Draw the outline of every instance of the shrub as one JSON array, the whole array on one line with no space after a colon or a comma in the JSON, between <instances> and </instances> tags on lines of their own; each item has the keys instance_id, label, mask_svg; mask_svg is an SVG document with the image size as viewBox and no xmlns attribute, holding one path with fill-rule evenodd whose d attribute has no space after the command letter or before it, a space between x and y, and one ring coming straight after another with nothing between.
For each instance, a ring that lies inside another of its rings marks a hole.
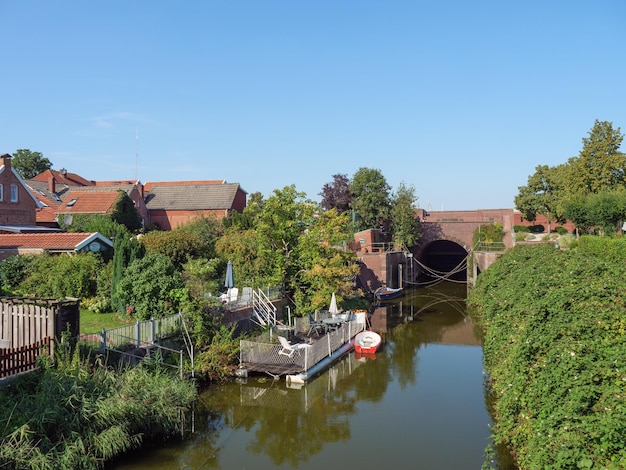
<instances>
[{"instance_id":1,"label":"shrub","mask_svg":"<svg viewBox=\"0 0 626 470\"><path fill-rule=\"evenodd\" d=\"M494 442L512 447L520 468L624 468L626 464L626 409L623 405L624 381L626 377L626 300L623 295L626 258L626 242L612 244L617 240L581 238L577 250L555 250L551 244L523 245L509 250L480 275L468 299L474 318L482 325L484 332L484 360L489 376L489 385L494 398Z\"/></svg>"},{"instance_id":2,"label":"shrub","mask_svg":"<svg viewBox=\"0 0 626 470\"><path fill-rule=\"evenodd\" d=\"M124 306L132 308L132 315L138 320L143 320L151 318L158 318L178 311L179 305L178 290L184 287L181 276L172 263L166 256L154 252L146 254L142 259L136 259L130 263L116 287L115 295Z\"/></svg>"},{"instance_id":3,"label":"shrub","mask_svg":"<svg viewBox=\"0 0 626 470\"><path fill-rule=\"evenodd\" d=\"M530 231L528 226L522 225L514 225L514 231L517 232L528 232Z\"/></svg>"},{"instance_id":4,"label":"shrub","mask_svg":"<svg viewBox=\"0 0 626 470\"><path fill-rule=\"evenodd\" d=\"M29 265L27 275L24 280L20 283L19 290L26 295L59 299L67 297L81 298L95 296L97 285L96 279L103 266L102 260L96 253L79 253L72 256L62 255L40 255L35 257Z\"/></svg>"}]
</instances>

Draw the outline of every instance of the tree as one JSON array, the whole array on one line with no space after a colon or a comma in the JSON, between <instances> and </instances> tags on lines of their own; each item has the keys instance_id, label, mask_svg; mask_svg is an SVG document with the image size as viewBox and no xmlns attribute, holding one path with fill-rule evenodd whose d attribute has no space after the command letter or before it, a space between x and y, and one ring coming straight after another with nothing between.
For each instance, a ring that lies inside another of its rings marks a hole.
<instances>
[{"instance_id":1,"label":"tree","mask_svg":"<svg viewBox=\"0 0 626 470\"><path fill-rule=\"evenodd\" d=\"M350 190L352 194L351 208L358 214L358 230L378 228L388 221L390 208L390 188L380 170L367 168L360 168L354 175L350 184Z\"/></svg>"},{"instance_id":2,"label":"tree","mask_svg":"<svg viewBox=\"0 0 626 470\"><path fill-rule=\"evenodd\" d=\"M320 211L320 207L314 201L307 199L305 193L296 191L295 185L285 186L282 190L274 190L273 194L265 202L263 209L258 215L256 227L258 261L263 264L267 276L282 285L288 285L298 270L297 260L293 256L296 247L300 236L315 220Z\"/></svg>"},{"instance_id":3,"label":"tree","mask_svg":"<svg viewBox=\"0 0 626 470\"><path fill-rule=\"evenodd\" d=\"M322 191L318 194L322 196L321 207L326 210L335 209L341 214L350 210L351 194L348 176L344 174L335 174L333 177L333 182L324 184Z\"/></svg>"},{"instance_id":4,"label":"tree","mask_svg":"<svg viewBox=\"0 0 626 470\"><path fill-rule=\"evenodd\" d=\"M290 287L294 294L294 299L298 307L298 314L305 312L328 307L332 293L336 294L339 304L344 299L355 295L354 286L354 280L358 274L360 269L356 261L356 256L349 250L344 249L346 240L351 239L351 233L347 232L349 217L348 213L339 214L334 208L321 213L309 227L299 237L297 248L297 261L299 268L297 275L292 278Z\"/></svg>"},{"instance_id":5,"label":"tree","mask_svg":"<svg viewBox=\"0 0 626 470\"><path fill-rule=\"evenodd\" d=\"M397 246L410 247L414 246L422 235L421 228L415 214L414 204L416 200L415 189L412 185L407 187L402 181L399 187L392 198L391 213L391 227L394 244Z\"/></svg>"},{"instance_id":6,"label":"tree","mask_svg":"<svg viewBox=\"0 0 626 470\"><path fill-rule=\"evenodd\" d=\"M562 211L559 210L560 204L560 194L562 170L558 167L549 167L546 165L538 165L536 169L535 173L528 178L528 184L519 188L519 193L514 200L516 209L520 210L526 220L535 221L537 213L546 216L548 220L548 232L550 232L550 224L551 220L562 220Z\"/></svg>"},{"instance_id":7,"label":"tree","mask_svg":"<svg viewBox=\"0 0 626 470\"><path fill-rule=\"evenodd\" d=\"M596 120L588 138L583 138L583 147L578 157L573 157L568 160L568 170L565 176L566 188L569 194L581 194L595 193L605 190L610 190L626 186L626 155L619 151L624 135L620 133L620 128L614 129L611 122Z\"/></svg>"},{"instance_id":8,"label":"tree","mask_svg":"<svg viewBox=\"0 0 626 470\"><path fill-rule=\"evenodd\" d=\"M47 170L51 169L52 163L39 152L34 152L27 149L18 149L13 155L12 162L12 166L23 179L30 179Z\"/></svg>"},{"instance_id":9,"label":"tree","mask_svg":"<svg viewBox=\"0 0 626 470\"><path fill-rule=\"evenodd\" d=\"M143 225L141 217L135 206L133 201L125 191L120 190L118 197L115 201L111 209L110 215L111 219L120 224L124 225L130 232L135 232L141 229Z\"/></svg>"}]
</instances>

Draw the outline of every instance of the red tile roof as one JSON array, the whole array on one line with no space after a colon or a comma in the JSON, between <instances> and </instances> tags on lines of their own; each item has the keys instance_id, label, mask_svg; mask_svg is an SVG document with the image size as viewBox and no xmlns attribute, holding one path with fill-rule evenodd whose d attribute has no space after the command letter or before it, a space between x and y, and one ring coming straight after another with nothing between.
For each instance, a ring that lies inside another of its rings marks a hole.
<instances>
[{"instance_id":1,"label":"red tile roof","mask_svg":"<svg viewBox=\"0 0 626 470\"><path fill-rule=\"evenodd\" d=\"M81 213L98 214L104 214L111 209L113 204L119 196L118 190L108 191L72 191L70 190L62 203L56 212L65 214L69 213L76 214Z\"/></svg>"},{"instance_id":2,"label":"red tile roof","mask_svg":"<svg viewBox=\"0 0 626 470\"><path fill-rule=\"evenodd\" d=\"M0 248L39 248L52 250L65 249L63 250L76 249L88 239L95 235L95 233L72 233L65 232L61 233L38 233L16 234L0 234Z\"/></svg>"}]
</instances>

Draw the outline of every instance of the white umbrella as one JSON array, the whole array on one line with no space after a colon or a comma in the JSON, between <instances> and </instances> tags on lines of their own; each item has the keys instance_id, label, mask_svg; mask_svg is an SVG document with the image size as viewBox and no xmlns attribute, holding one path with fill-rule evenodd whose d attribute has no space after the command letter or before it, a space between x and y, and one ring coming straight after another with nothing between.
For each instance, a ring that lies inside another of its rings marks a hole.
<instances>
[{"instance_id":1,"label":"white umbrella","mask_svg":"<svg viewBox=\"0 0 626 470\"><path fill-rule=\"evenodd\" d=\"M335 293L333 292L329 309L329 314L330 312L333 316L334 315L340 312L339 311L337 305Z\"/></svg>"}]
</instances>

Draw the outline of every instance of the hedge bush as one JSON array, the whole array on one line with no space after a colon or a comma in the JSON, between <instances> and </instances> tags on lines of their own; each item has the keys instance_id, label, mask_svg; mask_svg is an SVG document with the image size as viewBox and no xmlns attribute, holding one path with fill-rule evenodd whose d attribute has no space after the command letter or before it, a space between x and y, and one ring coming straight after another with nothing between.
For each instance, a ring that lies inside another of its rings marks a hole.
<instances>
[{"instance_id":1,"label":"hedge bush","mask_svg":"<svg viewBox=\"0 0 626 470\"><path fill-rule=\"evenodd\" d=\"M484 359L494 400L494 442L511 447L520 468L626 468L626 315L626 241L583 238L575 250L558 250L552 245L518 246L508 251L479 276L468 300L474 316L482 326L484 334Z\"/></svg>"}]
</instances>

